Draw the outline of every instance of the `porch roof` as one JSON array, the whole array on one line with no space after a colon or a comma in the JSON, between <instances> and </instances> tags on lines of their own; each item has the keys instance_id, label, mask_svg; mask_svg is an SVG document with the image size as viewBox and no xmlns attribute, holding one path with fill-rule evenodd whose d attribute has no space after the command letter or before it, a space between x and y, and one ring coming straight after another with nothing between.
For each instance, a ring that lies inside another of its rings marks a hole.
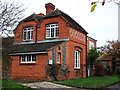
<instances>
[{"instance_id":1,"label":"porch roof","mask_svg":"<svg viewBox=\"0 0 120 90\"><path fill-rule=\"evenodd\" d=\"M49 49L56 46L57 45L62 43L63 42L65 41L58 41L56 42L52 42L38 43L26 44L22 44L18 45L20 44L16 45L12 45L14 46L11 48L10 56L11 55L17 54L16 55L23 53L32 53L30 52L34 53L38 53L38 52L42 53L43 52L44 53Z\"/></svg>"}]
</instances>

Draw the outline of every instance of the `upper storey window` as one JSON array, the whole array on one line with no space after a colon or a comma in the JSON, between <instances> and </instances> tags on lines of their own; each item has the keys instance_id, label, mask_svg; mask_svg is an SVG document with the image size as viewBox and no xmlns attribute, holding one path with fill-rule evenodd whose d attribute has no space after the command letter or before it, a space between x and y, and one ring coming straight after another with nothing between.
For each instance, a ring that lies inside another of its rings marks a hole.
<instances>
[{"instance_id":1,"label":"upper storey window","mask_svg":"<svg viewBox=\"0 0 120 90\"><path fill-rule=\"evenodd\" d=\"M46 38L57 38L58 36L58 23L54 23L56 24L50 24L46 25Z\"/></svg>"},{"instance_id":2,"label":"upper storey window","mask_svg":"<svg viewBox=\"0 0 120 90\"><path fill-rule=\"evenodd\" d=\"M23 39L24 41L33 40L33 27L27 27L23 29Z\"/></svg>"},{"instance_id":3,"label":"upper storey window","mask_svg":"<svg viewBox=\"0 0 120 90\"><path fill-rule=\"evenodd\" d=\"M94 48L94 43L90 41L89 43L89 47L90 49Z\"/></svg>"}]
</instances>

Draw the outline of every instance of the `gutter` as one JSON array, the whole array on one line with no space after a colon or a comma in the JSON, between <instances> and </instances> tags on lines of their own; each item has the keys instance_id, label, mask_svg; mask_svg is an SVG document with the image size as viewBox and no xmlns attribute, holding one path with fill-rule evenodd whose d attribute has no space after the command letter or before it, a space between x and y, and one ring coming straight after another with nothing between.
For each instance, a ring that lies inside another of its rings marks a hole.
<instances>
[{"instance_id":1,"label":"gutter","mask_svg":"<svg viewBox=\"0 0 120 90\"><path fill-rule=\"evenodd\" d=\"M44 54L48 52L29 52L27 53L13 53L8 55L12 56L16 55L20 55L33 54Z\"/></svg>"}]
</instances>

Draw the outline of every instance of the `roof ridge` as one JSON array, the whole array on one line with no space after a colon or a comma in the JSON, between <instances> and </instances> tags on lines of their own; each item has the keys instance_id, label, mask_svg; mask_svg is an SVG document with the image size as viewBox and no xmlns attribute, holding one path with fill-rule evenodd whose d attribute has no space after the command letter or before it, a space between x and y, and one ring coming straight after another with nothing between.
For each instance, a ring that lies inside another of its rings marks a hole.
<instances>
[{"instance_id":1,"label":"roof ridge","mask_svg":"<svg viewBox=\"0 0 120 90\"><path fill-rule=\"evenodd\" d=\"M30 20L40 21L43 17L38 15L34 13L30 15L21 21L21 22L32 21Z\"/></svg>"}]
</instances>

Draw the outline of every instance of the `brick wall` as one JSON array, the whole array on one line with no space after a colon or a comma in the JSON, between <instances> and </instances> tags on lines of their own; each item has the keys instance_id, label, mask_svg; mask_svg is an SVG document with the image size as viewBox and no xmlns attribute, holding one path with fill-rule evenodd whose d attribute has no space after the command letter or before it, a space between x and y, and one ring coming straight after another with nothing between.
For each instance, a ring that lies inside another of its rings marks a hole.
<instances>
[{"instance_id":1,"label":"brick wall","mask_svg":"<svg viewBox=\"0 0 120 90\"><path fill-rule=\"evenodd\" d=\"M34 21L30 21L28 22L21 22L16 28L14 32L15 35L14 39L14 43L19 43L23 42L23 28L30 26L33 26L33 40L30 42L34 42L36 39L36 24L38 24Z\"/></svg>"},{"instance_id":2,"label":"brick wall","mask_svg":"<svg viewBox=\"0 0 120 90\"><path fill-rule=\"evenodd\" d=\"M38 36L37 34L38 38L38 41L42 40L46 40L46 25L49 24L54 23L58 23L59 27L59 35L58 39L68 38L69 33L67 32L69 32L67 23L64 21L62 17L54 17L52 18L44 19L40 25L39 27L40 27L38 30Z\"/></svg>"},{"instance_id":3,"label":"brick wall","mask_svg":"<svg viewBox=\"0 0 120 90\"><path fill-rule=\"evenodd\" d=\"M68 65L70 72L69 74L72 74L68 77L71 78L75 78L76 77L75 74L76 70L74 68L74 50L77 48L81 49L79 50L81 54L80 65L80 71L82 71L82 74L78 77L86 77L86 65L85 67L86 61L86 45L81 45L80 43L72 42L74 41L69 41L68 43L67 41L66 52L67 52L66 57L66 62Z\"/></svg>"},{"instance_id":4,"label":"brick wall","mask_svg":"<svg viewBox=\"0 0 120 90\"><path fill-rule=\"evenodd\" d=\"M20 56L12 56L13 60L12 61L12 79L15 80L20 80L25 81L23 80L27 81L30 80L28 81L33 80L44 80L46 76L46 70L45 70L47 62L48 63L47 59L48 61L48 58L46 54L38 54L40 55L36 55L36 63L34 64L20 64Z\"/></svg>"}]
</instances>

